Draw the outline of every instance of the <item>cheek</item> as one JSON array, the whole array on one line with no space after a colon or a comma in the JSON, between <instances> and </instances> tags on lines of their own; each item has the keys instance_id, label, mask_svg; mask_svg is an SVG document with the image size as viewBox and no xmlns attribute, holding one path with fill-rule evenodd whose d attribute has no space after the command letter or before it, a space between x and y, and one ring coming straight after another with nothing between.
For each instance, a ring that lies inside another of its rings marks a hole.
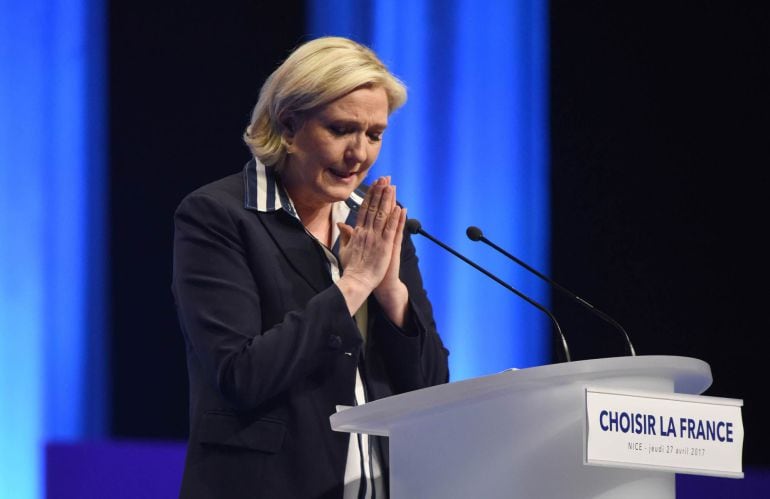
<instances>
[{"instance_id":1,"label":"cheek","mask_svg":"<svg viewBox=\"0 0 770 499\"><path fill-rule=\"evenodd\" d=\"M378 157L381 150L381 142L372 145L367 156L369 164L373 164L376 160Z\"/></svg>"},{"instance_id":2,"label":"cheek","mask_svg":"<svg viewBox=\"0 0 770 499\"><path fill-rule=\"evenodd\" d=\"M344 156L346 148L345 144L340 141L331 140L323 143L318 146L315 152L321 167L331 166L339 162Z\"/></svg>"}]
</instances>

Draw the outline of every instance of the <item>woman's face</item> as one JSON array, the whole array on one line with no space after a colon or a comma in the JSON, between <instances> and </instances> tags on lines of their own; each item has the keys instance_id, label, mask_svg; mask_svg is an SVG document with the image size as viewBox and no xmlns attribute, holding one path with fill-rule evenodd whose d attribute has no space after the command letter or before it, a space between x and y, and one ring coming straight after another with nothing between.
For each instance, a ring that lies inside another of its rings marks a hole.
<instances>
[{"instance_id":1,"label":"woman's face","mask_svg":"<svg viewBox=\"0 0 770 499\"><path fill-rule=\"evenodd\" d=\"M388 122L388 101L386 91L381 87L362 87L318 109L306 117L297 130L287 132L285 136L289 154L281 177L295 204L299 207L318 209L337 201L345 200L361 183L380 152L382 136Z\"/></svg>"}]
</instances>

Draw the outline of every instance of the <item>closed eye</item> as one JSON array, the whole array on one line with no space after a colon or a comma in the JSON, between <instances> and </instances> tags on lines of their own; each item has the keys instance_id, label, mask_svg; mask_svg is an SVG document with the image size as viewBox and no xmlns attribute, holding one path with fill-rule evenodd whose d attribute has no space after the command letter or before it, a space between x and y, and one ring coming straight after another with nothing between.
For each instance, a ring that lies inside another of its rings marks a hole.
<instances>
[{"instance_id":1,"label":"closed eye","mask_svg":"<svg viewBox=\"0 0 770 499\"><path fill-rule=\"evenodd\" d=\"M353 132L355 131L351 127L335 125L330 125L328 128L332 133L333 134L337 136L343 136Z\"/></svg>"},{"instance_id":2,"label":"closed eye","mask_svg":"<svg viewBox=\"0 0 770 499\"><path fill-rule=\"evenodd\" d=\"M326 126L330 133L337 137L342 137L347 135L361 132L363 130L359 125L351 123L331 123ZM366 131L366 135L369 141L373 142L377 142L381 141L384 132L384 128L381 128L379 125Z\"/></svg>"}]
</instances>

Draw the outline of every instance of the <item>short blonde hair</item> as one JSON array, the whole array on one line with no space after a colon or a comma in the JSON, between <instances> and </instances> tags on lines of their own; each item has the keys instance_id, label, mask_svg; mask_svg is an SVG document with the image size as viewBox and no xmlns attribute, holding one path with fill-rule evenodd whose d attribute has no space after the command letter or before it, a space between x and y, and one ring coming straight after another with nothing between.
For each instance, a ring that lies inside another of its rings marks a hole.
<instances>
[{"instance_id":1,"label":"short blonde hair","mask_svg":"<svg viewBox=\"0 0 770 499\"><path fill-rule=\"evenodd\" d=\"M286 148L282 138L287 129L287 119L301 119L304 113L331 102L358 88L370 86L382 87L386 91L390 114L406 102L406 89L404 84L388 70L372 50L347 38L337 37L321 37L302 44L268 77L260 91L259 98L243 137L251 152L265 165L281 170L286 156Z\"/></svg>"}]
</instances>

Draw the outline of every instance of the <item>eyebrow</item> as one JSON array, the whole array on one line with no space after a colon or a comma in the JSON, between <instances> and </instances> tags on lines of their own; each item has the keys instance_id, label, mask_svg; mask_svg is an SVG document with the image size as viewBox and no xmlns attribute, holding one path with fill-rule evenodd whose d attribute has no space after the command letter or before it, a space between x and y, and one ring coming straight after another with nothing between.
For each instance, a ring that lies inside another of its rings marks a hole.
<instances>
[{"instance_id":1,"label":"eyebrow","mask_svg":"<svg viewBox=\"0 0 770 499\"><path fill-rule=\"evenodd\" d=\"M361 128L361 122L353 119L345 118L327 118L323 120L329 124L341 125L347 127L357 128ZM385 123L379 122L381 123L373 123L368 129L376 129L382 131L386 129L388 125L386 121Z\"/></svg>"}]
</instances>

